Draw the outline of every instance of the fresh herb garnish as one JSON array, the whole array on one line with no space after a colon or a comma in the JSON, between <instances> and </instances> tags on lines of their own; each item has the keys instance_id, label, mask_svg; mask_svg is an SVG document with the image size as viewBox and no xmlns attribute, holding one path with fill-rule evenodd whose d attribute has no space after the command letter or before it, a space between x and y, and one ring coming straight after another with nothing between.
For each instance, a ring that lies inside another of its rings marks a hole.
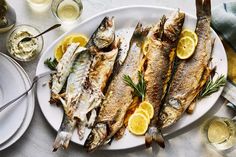
<instances>
[{"instance_id":1,"label":"fresh herb garnish","mask_svg":"<svg viewBox=\"0 0 236 157\"><path fill-rule=\"evenodd\" d=\"M53 59L53 60L50 58L46 59L46 61L45 59L44 64L48 66L48 68L50 68L52 70L56 70L56 67L58 63L56 59Z\"/></svg>"},{"instance_id":2,"label":"fresh herb garnish","mask_svg":"<svg viewBox=\"0 0 236 157\"><path fill-rule=\"evenodd\" d=\"M202 98L211 94L218 91L220 87L224 86L226 83L226 77L224 75L220 75L215 81L211 79L206 83L206 85L201 92L199 96L201 97L199 98Z\"/></svg>"},{"instance_id":3,"label":"fresh herb garnish","mask_svg":"<svg viewBox=\"0 0 236 157\"><path fill-rule=\"evenodd\" d=\"M145 82L143 74L139 71L138 72L138 83L136 84L133 82L129 75L125 75L123 76L123 80L126 84L134 89L134 94L142 99L142 101L143 101L145 97L146 87L146 82Z\"/></svg>"}]
</instances>

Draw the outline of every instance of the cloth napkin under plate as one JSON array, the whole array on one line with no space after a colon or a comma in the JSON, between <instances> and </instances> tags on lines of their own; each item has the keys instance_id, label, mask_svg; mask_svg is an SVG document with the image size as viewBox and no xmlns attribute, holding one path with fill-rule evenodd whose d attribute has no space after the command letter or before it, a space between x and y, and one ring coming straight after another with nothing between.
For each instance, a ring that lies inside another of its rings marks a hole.
<instances>
[{"instance_id":1,"label":"cloth napkin under plate","mask_svg":"<svg viewBox=\"0 0 236 157\"><path fill-rule=\"evenodd\" d=\"M236 54L236 2L227 2L229 3L224 3L212 9L212 26L215 30L221 37L223 39L223 43L227 53L228 63L228 79L229 81L226 86L222 95L226 98L231 102L236 105Z\"/></svg>"}]
</instances>

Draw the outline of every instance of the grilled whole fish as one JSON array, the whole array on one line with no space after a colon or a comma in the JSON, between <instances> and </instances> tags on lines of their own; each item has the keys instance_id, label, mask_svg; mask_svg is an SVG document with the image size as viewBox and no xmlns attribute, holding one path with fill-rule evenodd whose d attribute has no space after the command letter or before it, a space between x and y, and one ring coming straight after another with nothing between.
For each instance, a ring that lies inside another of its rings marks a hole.
<instances>
[{"instance_id":1,"label":"grilled whole fish","mask_svg":"<svg viewBox=\"0 0 236 157\"><path fill-rule=\"evenodd\" d=\"M173 50L176 46L185 18L185 14L179 11L177 11L169 17L167 22L165 16L162 17L161 22L152 27L147 37L146 42L148 42L148 47L146 47L147 53L145 57L146 59L144 65L145 66L144 71L144 78L146 82L146 93L145 100L152 104L154 109L154 115L150 122L148 130L145 136L145 142L147 147L149 147L153 140L161 143L160 139L158 139L158 127L157 129L159 112L165 93L166 93L167 85L170 79L174 63L175 56L175 51Z\"/></svg>"},{"instance_id":2,"label":"grilled whole fish","mask_svg":"<svg viewBox=\"0 0 236 157\"><path fill-rule=\"evenodd\" d=\"M69 73L68 81L67 84L65 100L61 98L60 99L63 105L64 111L64 117L58 132L57 136L53 145L54 151L55 151L60 147L67 148L76 124L76 120L74 118L74 114L77 109L79 105L79 102L81 98L81 93L85 91L89 83L88 80L88 74L95 54L99 54L100 48L105 48L109 47L114 40L113 38L114 34L109 33L114 31L114 18L109 19L107 16L102 21L97 30L93 34L86 46L87 50L82 52L76 59L74 62L73 61L66 64L73 64L72 68L67 69L66 73ZM98 44L103 44L101 45L96 45L97 43L94 43L94 38L98 38L102 41ZM63 64L61 62L62 66L68 66ZM105 24L109 22L109 25ZM107 40L111 39L112 41ZM94 50L95 52L91 52Z\"/></svg>"},{"instance_id":3,"label":"grilled whole fish","mask_svg":"<svg viewBox=\"0 0 236 157\"><path fill-rule=\"evenodd\" d=\"M85 127L85 125L92 126L94 121L95 121L96 115L95 109L100 105L104 96L103 95L103 91L106 86L106 84L112 72L113 68L118 52L118 42L115 42L110 51L106 52L98 52L94 57L94 59L91 66L88 79L89 79L90 86L87 88L85 88L83 94L82 94L76 111L74 114L74 118L75 118L79 121L78 130L79 137L82 139L84 135ZM95 110L94 111L90 113L92 114L89 120L87 120L86 116L91 110Z\"/></svg>"},{"instance_id":4,"label":"grilled whole fish","mask_svg":"<svg viewBox=\"0 0 236 157\"><path fill-rule=\"evenodd\" d=\"M171 82L168 94L166 97L165 102L159 116L160 120L160 125L164 128L173 124L182 116L184 112L196 97L200 91L199 89L206 80L206 78L204 75L207 71L209 60L210 62L212 48L211 41L210 29L211 13L211 7L210 0L204 0L204 2L201 0L196 0L197 20L196 30L195 31L198 37L198 43L196 47L195 52L192 57L186 60L182 60L178 66Z\"/></svg>"},{"instance_id":5,"label":"grilled whole fish","mask_svg":"<svg viewBox=\"0 0 236 157\"><path fill-rule=\"evenodd\" d=\"M124 119L125 114L127 110L133 99L132 95L133 89L125 84L123 81L123 75L129 75L135 83L138 79L137 75L139 66L143 55L141 51L141 46L146 35L143 30L141 24L138 24L133 35L131 39L130 44L129 50L126 58L118 74L114 76L114 78L111 82L108 88L103 102L102 102L100 111L95 123L95 124L84 145L88 151L92 151L105 143L108 140L122 127Z\"/></svg>"}]
</instances>

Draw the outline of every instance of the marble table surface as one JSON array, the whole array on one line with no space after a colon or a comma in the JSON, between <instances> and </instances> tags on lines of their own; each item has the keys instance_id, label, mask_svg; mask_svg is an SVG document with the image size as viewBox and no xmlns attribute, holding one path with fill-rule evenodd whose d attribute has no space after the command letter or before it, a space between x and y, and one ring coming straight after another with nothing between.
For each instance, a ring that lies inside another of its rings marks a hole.
<instances>
[{"instance_id":1,"label":"marble table surface","mask_svg":"<svg viewBox=\"0 0 236 157\"><path fill-rule=\"evenodd\" d=\"M37 101L34 115L31 123L29 127L22 137L14 144L8 148L0 152L0 157L78 157L76 156L85 157L91 156L98 157L117 157L115 156L142 157L146 156L177 157L210 157L208 156L217 157L236 157L236 149L224 152L218 152L213 149L202 142L200 130L202 121L203 121L213 114L226 117L234 117L233 113L224 104L225 101L221 96L215 106L208 114L187 128L178 132L170 137L168 137L167 147L164 149L158 149L153 152L149 149L145 149L144 147L140 147L132 149L119 151L104 151L100 150L89 155L81 146L71 143L67 150L60 150L56 152L52 152L52 144L57 132L53 130L47 122L40 109ZM137 5L145 5L162 6L174 8L179 8L184 11L193 15L195 15L195 0L118 0L82 0L84 6L84 10L79 22L80 22L98 13L108 9L136 4ZM17 14L17 24L31 24L41 30L45 29L57 22L50 10L39 13L32 11L25 0L7 0L9 3L15 10ZM44 36L44 50L56 39L62 34L64 33L64 30L60 29L49 33ZM39 58L31 62L25 63L20 63L26 71L31 79L34 77L37 64ZM5 41L7 33L0 35L0 51L6 53ZM230 0L212 0L212 5L213 7L223 2L226 2Z\"/></svg>"}]
</instances>

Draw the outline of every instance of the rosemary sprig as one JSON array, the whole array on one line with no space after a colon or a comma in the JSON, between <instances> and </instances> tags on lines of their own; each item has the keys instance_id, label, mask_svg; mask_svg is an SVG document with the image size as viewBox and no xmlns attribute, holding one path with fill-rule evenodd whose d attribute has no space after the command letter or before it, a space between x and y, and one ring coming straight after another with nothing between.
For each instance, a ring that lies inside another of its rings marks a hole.
<instances>
[{"instance_id":1,"label":"rosemary sprig","mask_svg":"<svg viewBox=\"0 0 236 157\"><path fill-rule=\"evenodd\" d=\"M50 68L52 70L56 70L56 67L58 63L56 59L53 59L53 60L50 58L46 59L46 61L45 59L44 64L48 66L48 68Z\"/></svg>"},{"instance_id":2,"label":"rosemary sprig","mask_svg":"<svg viewBox=\"0 0 236 157\"><path fill-rule=\"evenodd\" d=\"M219 90L219 88L225 85L226 83L226 77L224 75L220 75L215 81L211 79L207 82L205 88L204 87L200 94L200 98L206 97L207 96Z\"/></svg>"},{"instance_id":3,"label":"rosemary sprig","mask_svg":"<svg viewBox=\"0 0 236 157\"><path fill-rule=\"evenodd\" d=\"M126 84L134 89L134 94L142 99L142 101L143 101L145 97L146 87L146 82L145 82L143 74L139 71L138 72L138 83L136 84L133 82L129 75L125 75L123 76L123 80Z\"/></svg>"}]
</instances>

